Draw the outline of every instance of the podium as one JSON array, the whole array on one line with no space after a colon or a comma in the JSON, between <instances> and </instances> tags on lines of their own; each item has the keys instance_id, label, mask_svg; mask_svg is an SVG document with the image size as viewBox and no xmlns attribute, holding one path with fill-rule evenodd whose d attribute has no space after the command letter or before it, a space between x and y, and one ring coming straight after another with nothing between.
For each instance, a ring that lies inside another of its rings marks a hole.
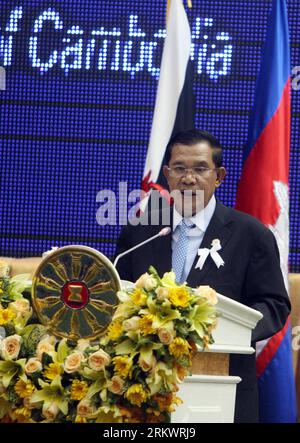
<instances>
[{"instance_id":1,"label":"podium","mask_svg":"<svg viewBox=\"0 0 300 443\"><path fill-rule=\"evenodd\" d=\"M70 245L48 253L37 269L33 279L32 302L41 325L46 325L51 334L76 342L81 338L95 341L111 322L117 305L117 291L121 288L125 289L133 286L133 282L121 281L112 264L104 255L89 247ZM218 300L216 307L219 316L217 326L213 332L214 342L206 351L200 350L194 354L192 364L192 375L179 385L179 397L184 401L171 416L171 423L198 423L233 422L235 405L236 387L241 380L238 374L229 375L229 354L251 354L255 351L251 346L251 334L262 314L233 300L217 294ZM35 347L42 336L32 337ZM72 377L69 381L69 387L72 382Z\"/></svg>"},{"instance_id":2,"label":"podium","mask_svg":"<svg viewBox=\"0 0 300 443\"><path fill-rule=\"evenodd\" d=\"M183 404L178 407L171 417L172 423L233 423L234 419L236 388L241 379L238 375L229 376L229 360L230 354L251 354L256 351L251 345L251 334L256 325L263 315L257 311L218 293L218 302L216 306L219 315L218 324L213 334L215 342L207 351L198 351L194 357L192 367L192 375L186 378L179 388L178 396L183 400Z\"/></svg>"}]
</instances>

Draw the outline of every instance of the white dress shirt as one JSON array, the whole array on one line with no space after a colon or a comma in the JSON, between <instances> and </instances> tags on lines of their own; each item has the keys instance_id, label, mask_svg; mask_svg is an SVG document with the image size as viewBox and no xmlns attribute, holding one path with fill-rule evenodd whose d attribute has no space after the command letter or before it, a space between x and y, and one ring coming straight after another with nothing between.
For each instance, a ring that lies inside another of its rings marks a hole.
<instances>
[{"instance_id":1,"label":"white dress shirt","mask_svg":"<svg viewBox=\"0 0 300 443\"><path fill-rule=\"evenodd\" d=\"M194 216L190 218L185 218L196 226L190 230L189 240L187 253L182 277L185 281L190 271L199 248L201 245L204 235L214 213L216 206L216 200L214 195L213 195L205 208L200 211ZM179 235L179 229L176 230L177 227L181 222L183 218L181 214L177 212L174 205L173 210L173 222L172 245L172 252L177 242Z\"/></svg>"}]
</instances>

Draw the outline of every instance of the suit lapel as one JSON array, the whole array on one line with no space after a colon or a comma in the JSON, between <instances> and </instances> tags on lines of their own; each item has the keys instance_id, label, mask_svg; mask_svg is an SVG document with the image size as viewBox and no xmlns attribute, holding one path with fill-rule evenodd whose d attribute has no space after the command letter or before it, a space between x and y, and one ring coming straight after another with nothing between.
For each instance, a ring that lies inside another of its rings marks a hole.
<instances>
[{"instance_id":1,"label":"suit lapel","mask_svg":"<svg viewBox=\"0 0 300 443\"><path fill-rule=\"evenodd\" d=\"M170 272L172 265L172 235L173 215L173 211L171 211L170 224L168 225L161 225L155 226L155 232L153 232L153 235L166 226L170 226L171 230L170 234L159 238L152 242L153 252L155 267L161 277L165 272ZM169 210L169 208L166 209Z\"/></svg>"},{"instance_id":2,"label":"suit lapel","mask_svg":"<svg viewBox=\"0 0 300 443\"><path fill-rule=\"evenodd\" d=\"M200 246L202 248L211 248L211 244L214 239L219 239L222 248L219 252L222 257L222 252L232 233L230 229L226 226L230 221L228 214L228 209L223 205L217 201L217 205L215 211L207 229L205 233L204 237ZM201 284L208 273L213 267L216 267L216 265L210 256L208 256L201 271L199 268L195 269L199 257L197 253L189 274L187 280L190 286L192 286Z\"/></svg>"}]
</instances>

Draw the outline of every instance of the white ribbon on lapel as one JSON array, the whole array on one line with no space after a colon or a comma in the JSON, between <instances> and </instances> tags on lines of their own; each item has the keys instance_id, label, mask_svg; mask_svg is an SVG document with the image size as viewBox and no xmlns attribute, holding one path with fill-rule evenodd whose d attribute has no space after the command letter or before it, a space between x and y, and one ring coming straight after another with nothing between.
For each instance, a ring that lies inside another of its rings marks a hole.
<instances>
[{"instance_id":1,"label":"white ribbon on lapel","mask_svg":"<svg viewBox=\"0 0 300 443\"><path fill-rule=\"evenodd\" d=\"M199 268L201 271L203 267L208 256L210 255L217 267L218 268L224 265L225 263L222 258L219 254L218 251L222 249L219 239L214 239L211 244L212 245L211 249L205 248L199 248L198 251L199 259L195 267L195 269Z\"/></svg>"}]
</instances>

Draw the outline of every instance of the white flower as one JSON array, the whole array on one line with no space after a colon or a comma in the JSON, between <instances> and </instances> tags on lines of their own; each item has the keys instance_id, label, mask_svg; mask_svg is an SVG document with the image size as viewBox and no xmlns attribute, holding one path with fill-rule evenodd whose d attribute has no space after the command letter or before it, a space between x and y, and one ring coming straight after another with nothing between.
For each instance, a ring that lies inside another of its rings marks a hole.
<instances>
[{"instance_id":1,"label":"white flower","mask_svg":"<svg viewBox=\"0 0 300 443\"><path fill-rule=\"evenodd\" d=\"M45 402L42 409L42 414L46 419L50 420L54 420L57 415L59 411L59 409L55 402L54 402L49 405L50 406L45 406Z\"/></svg>"},{"instance_id":2,"label":"white flower","mask_svg":"<svg viewBox=\"0 0 300 443\"><path fill-rule=\"evenodd\" d=\"M138 329L140 318L139 316L134 316L130 318L123 321L122 326L125 331L136 330Z\"/></svg>"},{"instance_id":3,"label":"white flower","mask_svg":"<svg viewBox=\"0 0 300 443\"><path fill-rule=\"evenodd\" d=\"M108 385L108 390L113 393L119 395L123 393L124 391L124 380L119 376L113 376Z\"/></svg>"},{"instance_id":4,"label":"white flower","mask_svg":"<svg viewBox=\"0 0 300 443\"><path fill-rule=\"evenodd\" d=\"M90 344L89 340L85 339L80 339L77 341L77 345L76 348L78 351L82 351L83 352L86 348L90 346Z\"/></svg>"},{"instance_id":5,"label":"white flower","mask_svg":"<svg viewBox=\"0 0 300 443\"><path fill-rule=\"evenodd\" d=\"M218 239L214 239L211 244L212 247L221 248L220 240Z\"/></svg>"},{"instance_id":6,"label":"white flower","mask_svg":"<svg viewBox=\"0 0 300 443\"><path fill-rule=\"evenodd\" d=\"M155 291L157 295L157 299L161 301L168 299L169 295L169 290L167 288L163 287L158 287Z\"/></svg>"},{"instance_id":7,"label":"white flower","mask_svg":"<svg viewBox=\"0 0 300 443\"><path fill-rule=\"evenodd\" d=\"M42 371L42 364L38 358L30 358L27 362L25 366L25 370L26 374L33 374L33 373Z\"/></svg>"},{"instance_id":8,"label":"white flower","mask_svg":"<svg viewBox=\"0 0 300 443\"><path fill-rule=\"evenodd\" d=\"M98 351L93 353L89 356L88 361L90 368L94 370L94 371L98 371L103 370L105 366L109 364L110 360L110 356L104 351L101 349Z\"/></svg>"},{"instance_id":9,"label":"white flower","mask_svg":"<svg viewBox=\"0 0 300 443\"><path fill-rule=\"evenodd\" d=\"M172 343L174 339L175 335L174 326L173 322L169 322L165 324L162 327L158 329L158 335L160 342L164 344L164 345L168 345Z\"/></svg>"},{"instance_id":10,"label":"white flower","mask_svg":"<svg viewBox=\"0 0 300 443\"><path fill-rule=\"evenodd\" d=\"M214 305L218 303L218 299L216 291L209 286L205 285L201 286L200 286L195 289L194 292L197 296L204 297L208 300L210 304ZM199 302L201 303L202 301L200 300Z\"/></svg>"},{"instance_id":11,"label":"white flower","mask_svg":"<svg viewBox=\"0 0 300 443\"><path fill-rule=\"evenodd\" d=\"M22 341L22 337L16 334L15 334L2 339L0 345L1 351L1 355L4 360L10 360L15 359L18 357L20 350Z\"/></svg>"},{"instance_id":12,"label":"white flower","mask_svg":"<svg viewBox=\"0 0 300 443\"><path fill-rule=\"evenodd\" d=\"M92 405L90 400L86 398L84 398L78 403L77 408L77 414L83 417L86 417L94 413L95 411L95 407Z\"/></svg>"},{"instance_id":13,"label":"white flower","mask_svg":"<svg viewBox=\"0 0 300 443\"><path fill-rule=\"evenodd\" d=\"M31 409L38 409L42 408L43 402L41 401L36 401L34 402L31 400L32 396L28 397L26 397L23 399L23 403L26 408Z\"/></svg>"},{"instance_id":14,"label":"white flower","mask_svg":"<svg viewBox=\"0 0 300 443\"><path fill-rule=\"evenodd\" d=\"M135 286L142 289L143 288L148 291L152 290L153 289L157 286L157 282L156 282L155 278L147 273L145 273L135 282Z\"/></svg>"},{"instance_id":15,"label":"white flower","mask_svg":"<svg viewBox=\"0 0 300 443\"><path fill-rule=\"evenodd\" d=\"M84 359L84 356L82 352L78 351L75 351L66 357L64 364L64 368L65 372L70 373L70 374L75 372L80 368L81 364Z\"/></svg>"},{"instance_id":16,"label":"white flower","mask_svg":"<svg viewBox=\"0 0 300 443\"><path fill-rule=\"evenodd\" d=\"M55 343L55 338L51 336L47 335L38 343L37 350L37 358L40 359L42 358L42 354L44 353L48 354L56 350L55 349L54 345Z\"/></svg>"},{"instance_id":17,"label":"white flower","mask_svg":"<svg viewBox=\"0 0 300 443\"><path fill-rule=\"evenodd\" d=\"M141 354L138 361L139 365L144 372L148 372L154 368L156 367L157 361L154 355L152 353L150 357L151 358L144 358Z\"/></svg>"},{"instance_id":18,"label":"white flower","mask_svg":"<svg viewBox=\"0 0 300 443\"><path fill-rule=\"evenodd\" d=\"M22 299L17 299L16 301L9 303L8 307L12 309L17 315L21 315L22 316L28 314L32 312L32 310L30 306L30 302L26 299L24 298L20 298Z\"/></svg>"}]
</instances>

